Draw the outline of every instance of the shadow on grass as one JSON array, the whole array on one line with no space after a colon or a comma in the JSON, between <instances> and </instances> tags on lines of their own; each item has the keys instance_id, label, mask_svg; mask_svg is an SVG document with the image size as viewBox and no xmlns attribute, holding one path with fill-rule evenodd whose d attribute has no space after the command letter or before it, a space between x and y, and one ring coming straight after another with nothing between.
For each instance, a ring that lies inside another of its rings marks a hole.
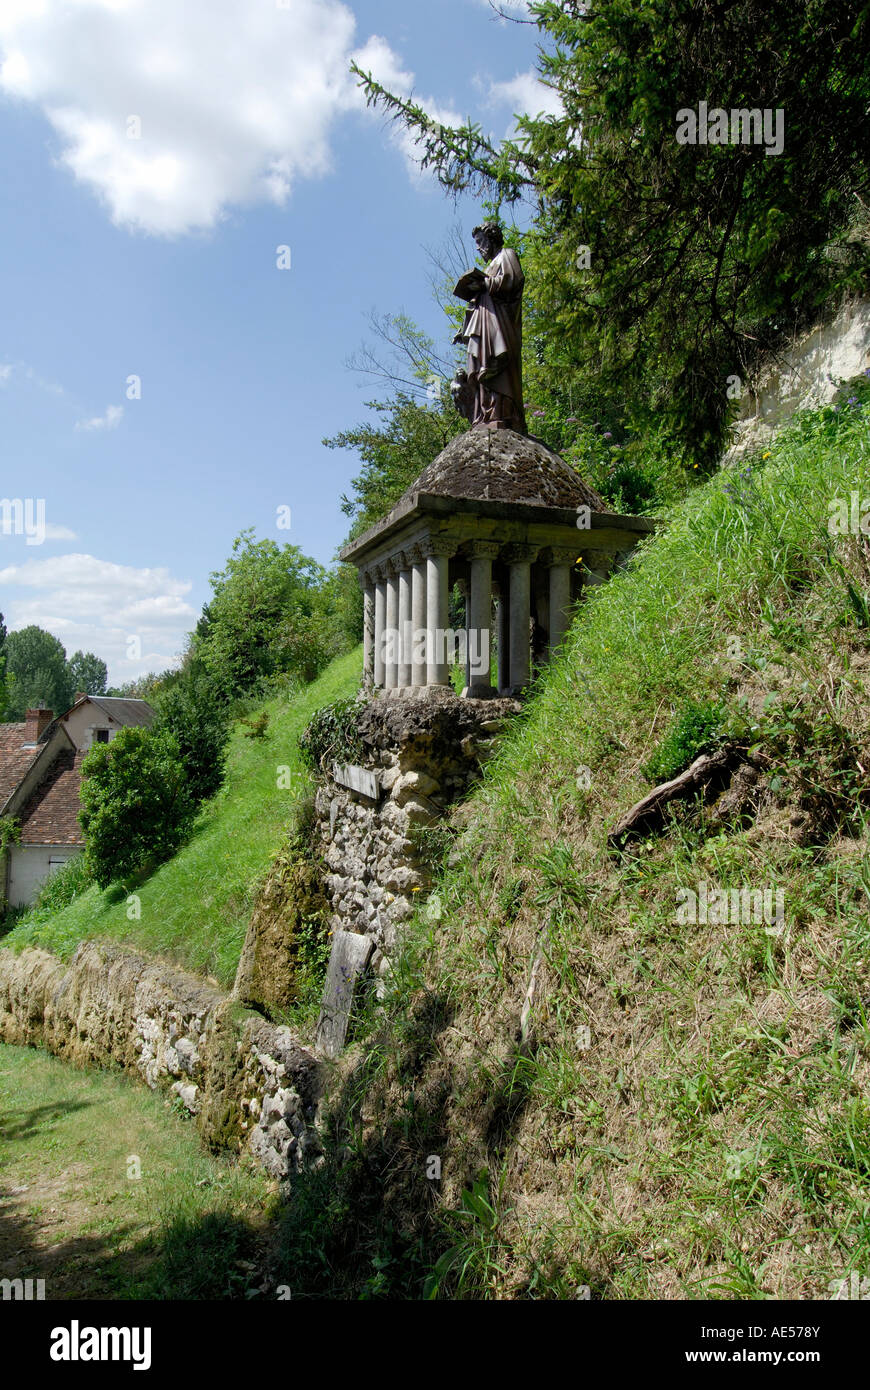
<instances>
[{"instance_id":1,"label":"shadow on grass","mask_svg":"<svg viewBox=\"0 0 870 1390\"><path fill-rule=\"evenodd\" d=\"M0 1138L11 1141L35 1136L44 1123L53 1121L64 1115L89 1107L91 1103L86 1101L76 1101L43 1105L32 1110L23 1116L13 1118L0 1116Z\"/></svg>"}]
</instances>

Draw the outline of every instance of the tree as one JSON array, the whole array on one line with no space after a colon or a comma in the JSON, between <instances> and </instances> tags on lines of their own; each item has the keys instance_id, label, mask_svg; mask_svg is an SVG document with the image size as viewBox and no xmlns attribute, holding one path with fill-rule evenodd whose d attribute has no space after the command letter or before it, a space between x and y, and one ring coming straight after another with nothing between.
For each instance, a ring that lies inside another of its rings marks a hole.
<instances>
[{"instance_id":1,"label":"tree","mask_svg":"<svg viewBox=\"0 0 870 1390\"><path fill-rule=\"evenodd\" d=\"M176 739L168 728L147 728L136 726L123 728L109 744L95 744L82 763L81 809L79 819L86 838L86 857L89 870L100 887L156 867L175 853L191 826L195 813L194 800Z\"/></svg>"},{"instance_id":2,"label":"tree","mask_svg":"<svg viewBox=\"0 0 870 1390\"><path fill-rule=\"evenodd\" d=\"M7 659L6 644L7 632L2 613L0 613L0 721L5 720L8 695L6 677L6 667Z\"/></svg>"},{"instance_id":3,"label":"tree","mask_svg":"<svg viewBox=\"0 0 870 1390\"><path fill-rule=\"evenodd\" d=\"M105 662L92 653L85 653L79 650L69 659L68 666L69 681L73 692L83 692L89 695L99 696L106 694L107 678L107 668Z\"/></svg>"},{"instance_id":4,"label":"tree","mask_svg":"<svg viewBox=\"0 0 870 1390\"><path fill-rule=\"evenodd\" d=\"M157 699L157 723L154 727L167 730L177 744L193 799L197 803L215 794L223 781L226 747L229 736L229 709L199 660L192 660L178 678L161 691Z\"/></svg>"},{"instance_id":5,"label":"tree","mask_svg":"<svg viewBox=\"0 0 870 1390\"><path fill-rule=\"evenodd\" d=\"M65 649L57 638L35 624L10 633L6 639L7 672L10 679L7 717L11 720L22 720L27 708L43 705L57 712L67 709L71 703L72 693Z\"/></svg>"},{"instance_id":6,"label":"tree","mask_svg":"<svg viewBox=\"0 0 870 1390\"><path fill-rule=\"evenodd\" d=\"M264 681L281 672L309 670L310 621L317 608L317 591L325 583L326 571L292 544L281 546L270 540L255 541L251 528L238 536L225 569L211 575L213 595L192 642L191 653L200 659L217 692L225 700L261 689ZM294 643L294 632L305 633L305 653Z\"/></svg>"},{"instance_id":7,"label":"tree","mask_svg":"<svg viewBox=\"0 0 870 1390\"><path fill-rule=\"evenodd\" d=\"M366 423L322 441L328 449L354 449L363 461L362 471L353 479L351 497L342 496L342 511L352 519L350 538L360 534L382 517L429 463L443 450L453 437L467 429L467 421L456 412L445 384L428 405L402 391L389 401L366 403L379 419L379 423Z\"/></svg>"},{"instance_id":8,"label":"tree","mask_svg":"<svg viewBox=\"0 0 870 1390\"><path fill-rule=\"evenodd\" d=\"M530 8L549 49L540 50L539 74L561 99L560 114L520 118L518 138L495 145L472 123L453 130L432 120L421 106L392 94L356 66L369 103L382 105L417 139L421 160L451 193L469 189L483 192L505 206L527 197L535 209L535 224L526 244L526 269L536 289L529 325L571 369L636 423L665 422L696 456L715 457L732 409L728 380L748 380L758 359L849 287L866 286L868 274L867 203L870 186L870 11L858 0L740 0L724 5L714 0L600 0L543 0ZM679 143L689 129L684 114L703 103L729 113L727 143ZM744 141L741 111L783 112L784 141ZM732 143L730 112L739 117Z\"/></svg>"}]
</instances>

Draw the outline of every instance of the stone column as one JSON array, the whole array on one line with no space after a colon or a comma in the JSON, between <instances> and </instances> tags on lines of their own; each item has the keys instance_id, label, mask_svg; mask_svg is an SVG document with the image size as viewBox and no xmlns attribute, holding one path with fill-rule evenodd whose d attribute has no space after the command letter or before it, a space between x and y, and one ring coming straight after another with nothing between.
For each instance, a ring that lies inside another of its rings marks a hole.
<instances>
[{"instance_id":1,"label":"stone column","mask_svg":"<svg viewBox=\"0 0 870 1390\"><path fill-rule=\"evenodd\" d=\"M374 679L375 598L375 593L372 572L367 570L360 573L360 579L363 589L363 616L364 658L363 675L364 685L368 690L372 687Z\"/></svg>"},{"instance_id":2,"label":"stone column","mask_svg":"<svg viewBox=\"0 0 870 1390\"><path fill-rule=\"evenodd\" d=\"M426 559L420 546L415 546L409 554L412 562L411 583L412 636L412 685L417 688L425 686L427 681L427 656L420 639L420 633L426 630Z\"/></svg>"},{"instance_id":3,"label":"stone column","mask_svg":"<svg viewBox=\"0 0 870 1390\"><path fill-rule=\"evenodd\" d=\"M386 684L386 672L384 656L384 635L386 624L386 578L383 566L377 566L374 571L376 581L375 586L374 611L374 686L382 690Z\"/></svg>"},{"instance_id":4,"label":"stone column","mask_svg":"<svg viewBox=\"0 0 870 1390\"><path fill-rule=\"evenodd\" d=\"M497 680L499 693L508 692L510 683L509 672L509 585L506 579L499 587L497 603L498 665L498 671Z\"/></svg>"},{"instance_id":5,"label":"stone column","mask_svg":"<svg viewBox=\"0 0 870 1390\"><path fill-rule=\"evenodd\" d=\"M411 624L412 620L411 603L411 574L407 555L403 552L396 557L396 562L399 567L398 614L399 640L398 687L403 689L411 686Z\"/></svg>"},{"instance_id":6,"label":"stone column","mask_svg":"<svg viewBox=\"0 0 870 1390\"><path fill-rule=\"evenodd\" d=\"M394 560L389 560L387 565L385 620L385 637L386 641L385 660L385 688L389 690L398 688L398 650L397 633L399 617L399 571Z\"/></svg>"},{"instance_id":7,"label":"stone column","mask_svg":"<svg viewBox=\"0 0 870 1390\"><path fill-rule=\"evenodd\" d=\"M448 574L449 556L455 553L456 544L447 537L430 537L424 544L423 551L427 558L426 591L427 669L427 686L450 686L446 656L446 633L448 625Z\"/></svg>"},{"instance_id":8,"label":"stone column","mask_svg":"<svg viewBox=\"0 0 870 1390\"><path fill-rule=\"evenodd\" d=\"M562 643L571 621L570 607L571 603L571 571L577 557L574 549L560 548L548 548L541 557L548 568L549 590L549 656L551 660Z\"/></svg>"},{"instance_id":9,"label":"stone column","mask_svg":"<svg viewBox=\"0 0 870 1390\"><path fill-rule=\"evenodd\" d=\"M492 590L492 563L499 553L500 543L487 541L474 541L468 548L471 564L469 602L466 637L469 655L468 692L470 696L485 696L492 693L490 656L491 634Z\"/></svg>"},{"instance_id":10,"label":"stone column","mask_svg":"<svg viewBox=\"0 0 870 1390\"><path fill-rule=\"evenodd\" d=\"M531 563L538 553L538 547L521 544L511 544L505 548L504 556L509 566L510 588L509 678L511 691L516 694L529 684L530 676Z\"/></svg>"}]
</instances>

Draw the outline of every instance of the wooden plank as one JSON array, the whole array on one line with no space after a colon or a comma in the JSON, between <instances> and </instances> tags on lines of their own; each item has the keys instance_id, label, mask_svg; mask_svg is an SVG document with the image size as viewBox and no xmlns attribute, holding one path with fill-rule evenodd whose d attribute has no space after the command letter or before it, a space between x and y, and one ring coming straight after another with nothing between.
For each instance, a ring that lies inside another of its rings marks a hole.
<instances>
[{"instance_id":1,"label":"wooden plank","mask_svg":"<svg viewBox=\"0 0 870 1390\"><path fill-rule=\"evenodd\" d=\"M331 952L316 1034L316 1046L328 1057L337 1057L344 1046L352 1005L354 989L359 975L368 963L374 946L373 938L356 933L336 931L333 936Z\"/></svg>"},{"instance_id":2,"label":"wooden plank","mask_svg":"<svg viewBox=\"0 0 870 1390\"><path fill-rule=\"evenodd\" d=\"M333 778L338 784L365 796L374 801L378 801L380 794L380 778L377 772L355 765L343 765L333 764Z\"/></svg>"}]
</instances>

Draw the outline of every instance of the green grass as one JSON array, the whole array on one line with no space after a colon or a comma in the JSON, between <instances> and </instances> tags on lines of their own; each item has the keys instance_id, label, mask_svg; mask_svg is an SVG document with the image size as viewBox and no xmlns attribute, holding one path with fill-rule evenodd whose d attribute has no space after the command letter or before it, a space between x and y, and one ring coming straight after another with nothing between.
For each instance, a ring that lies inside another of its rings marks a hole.
<instances>
[{"instance_id":1,"label":"green grass","mask_svg":"<svg viewBox=\"0 0 870 1390\"><path fill-rule=\"evenodd\" d=\"M158 1096L118 1074L78 1069L35 1049L0 1046L0 1164L3 1174L3 1221L0 1236L0 1272L4 1278L44 1279L46 1299L198 1299L251 1297L263 1291L264 1220L275 1210L275 1197L262 1172L203 1152L194 1126Z\"/></svg>"},{"instance_id":2,"label":"green grass","mask_svg":"<svg viewBox=\"0 0 870 1390\"><path fill-rule=\"evenodd\" d=\"M546 673L485 774L468 827L437 887L441 913L422 912L410 930L383 1009L346 1067L335 1138L344 1159L317 1177L332 1195L317 1234L350 1290L372 1288L368 1267L379 1270L379 1296L574 1298L586 1286L594 1298L823 1298L851 1271L870 1278L870 1010L870 761L870 540L827 533L832 500L870 494L869 410L853 407L801 415L746 472L720 474L671 511L666 530L644 546L628 570L594 592L574 623L565 655ZM628 853L613 851L606 838L616 819L650 788L642 770L658 753L679 763L692 756L698 739L683 717L691 705L723 713L715 732L761 748L767 760L750 813L717 822L701 805L687 805ZM677 890L703 882L722 888L784 889L786 921L780 936L753 922L680 924ZM539 953L535 1000L524 1045L518 1043L519 1015ZM424 1180L427 1155L442 1159L441 1183ZM305 1250L306 1231L288 1229L289 1252ZM352 1252L344 1246L350 1200L354 1214Z\"/></svg>"},{"instance_id":3,"label":"green grass","mask_svg":"<svg viewBox=\"0 0 870 1390\"><path fill-rule=\"evenodd\" d=\"M38 911L18 921L2 943L16 949L31 943L68 958L81 940L104 935L173 959L190 970L214 977L225 988L232 984L250 914L258 891L293 822L294 810L311 789L310 777L301 760L296 741L317 708L355 692L361 669L360 650L336 659L320 678L288 700L276 697L255 711L269 716L263 737L246 737L246 725L239 721L231 739L225 784L215 798L205 805L189 843L134 891L140 903L128 903L128 892L118 884L102 891L93 886L60 911ZM290 769L282 778L290 787L278 787L279 768Z\"/></svg>"}]
</instances>

